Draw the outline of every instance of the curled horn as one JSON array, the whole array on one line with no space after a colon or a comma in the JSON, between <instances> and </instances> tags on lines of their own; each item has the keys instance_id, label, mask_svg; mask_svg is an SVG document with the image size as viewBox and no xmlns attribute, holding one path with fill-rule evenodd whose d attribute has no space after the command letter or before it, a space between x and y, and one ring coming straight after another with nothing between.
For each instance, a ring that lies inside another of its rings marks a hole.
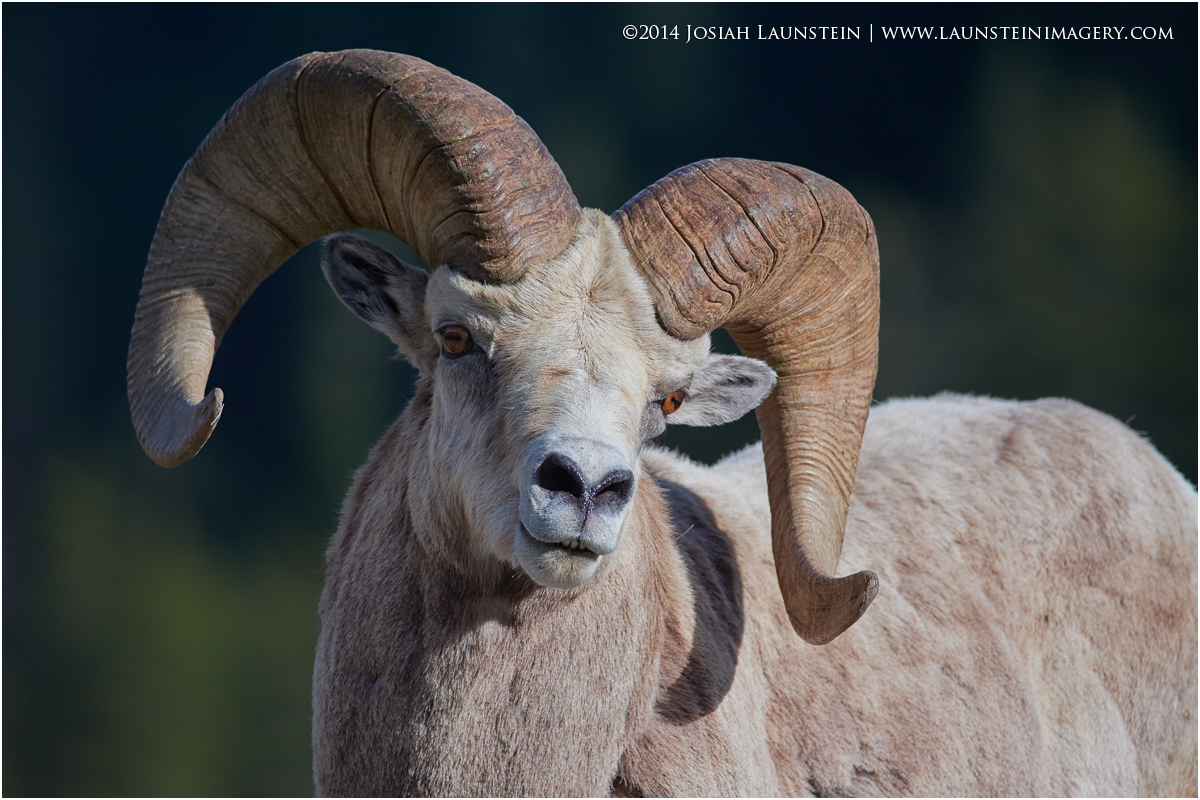
<instances>
[{"instance_id":1,"label":"curled horn","mask_svg":"<svg viewBox=\"0 0 1200 800\"><path fill-rule=\"evenodd\" d=\"M203 395L216 347L239 309L261 281L304 245L336 231L365 227L388 231L412 247L430 268L447 265L485 282L516 280L530 263L551 260L569 245L580 211L561 171L528 125L491 94L419 59L373 50L309 54L283 65L255 84L220 120L182 170L166 202L150 250L130 344L127 385L134 424L145 452L161 466L179 466L205 444L222 411L221 389Z\"/></svg>"},{"instance_id":2,"label":"curled horn","mask_svg":"<svg viewBox=\"0 0 1200 800\"><path fill-rule=\"evenodd\" d=\"M879 295L877 246L871 218L843 188L819 175L790 165L737 159L718 159L685 166L646 189L613 215L634 260L650 285L661 323L673 335L686 340L725 326L743 354L765 360L778 374L777 388L756 412L763 437L772 519L773 553L786 609L796 633L813 644L828 643L860 618L878 590L878 577L871 571L835 578L859 452L876 373Z\"/></svg>"}]
</instances>

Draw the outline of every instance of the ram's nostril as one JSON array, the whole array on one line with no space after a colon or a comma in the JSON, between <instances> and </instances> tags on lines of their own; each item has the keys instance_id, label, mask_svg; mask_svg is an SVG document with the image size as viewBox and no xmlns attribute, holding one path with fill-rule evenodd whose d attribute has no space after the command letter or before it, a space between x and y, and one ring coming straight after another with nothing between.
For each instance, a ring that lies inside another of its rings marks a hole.
<instances>
[{"instance_id":1,"label":"ram's nostril","mask_svg":"<svg viewBox=\"0 0 1200 800\"><path fill-rule=\"evenodd\" d=\"M585 492L585 487L577 466L570 458L557 453L551 453L542 463L535 475L535 484L550 492L560 492L569 494L578 499L583 499Z\"/></svg>"},{"instance_id":2,"label":"ram's nostril","mask_svg":"<svg viewBox=\"0 0 1200 800\"><path fill-rule=\"evenodd\" d=\"M632 495L634 483L633 476L629 470L619 469L612 472L599 483L592 496L593 503L597 505L603 504L622 505L628 502Z\"/></svg>"}]
</instances>

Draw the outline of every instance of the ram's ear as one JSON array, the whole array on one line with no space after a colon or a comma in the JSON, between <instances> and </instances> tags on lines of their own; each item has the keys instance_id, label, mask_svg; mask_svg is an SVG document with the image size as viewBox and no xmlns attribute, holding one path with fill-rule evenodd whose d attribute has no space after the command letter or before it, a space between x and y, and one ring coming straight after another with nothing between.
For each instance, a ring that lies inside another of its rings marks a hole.
<instances>
[{"instance_id":1,"label":"ram's ear","mask_svg":"<svg viewBox=\"0 0 1200 800\"><path fill-rule=\"evenodd\" d=\"M428 372L436 353L424 305L428 274L422 270L407 264L365 237L352 234L337 234L326 239L322 265L322 269L328 282L345 305L360 318L389 337L400 349L402 355L421 371Z\"/></svg>"},{"instance_id":2,"label":"ram's ear","mask_svg":"<svg viewBox=\"0 0 1200 800\"><path fill-rule=\"evenodd\" d=\"M704 365L695 372L683 403L676 412L665 417L668 423L698 426L711 426L735 420L756 407L769 395L776 383L776 376L773 370L761 361L740 356L710 355Z\"/></svg>"}]
</instances>

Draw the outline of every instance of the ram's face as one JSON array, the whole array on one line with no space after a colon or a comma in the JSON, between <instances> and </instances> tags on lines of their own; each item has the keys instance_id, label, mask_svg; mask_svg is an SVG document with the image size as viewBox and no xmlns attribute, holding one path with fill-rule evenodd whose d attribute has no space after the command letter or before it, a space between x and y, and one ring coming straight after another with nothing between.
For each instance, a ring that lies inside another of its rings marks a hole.
<instances>
[{"instance_id":1,"label":"ram's face","mask_svg":"<svg viewBox=\"0 0 1200 800\"><path fill-rule=\"evenodd\" d=\"M572 246L552 263L531 266L522 278L510 284L484 284L447 269L438 269L427 281L364 240L341 236L330 241L325 268L333 286L352 309L392 337L432 385L427 454L435 491L455 493L469 544L504 563L518 565L539 584L572 588L590 579L619 546L627 514L639 483L638 450L671 422L707 426L735 418L761 402L775 382L767 366L746 358L710 355L707 336L686 342L673 338L660 328L644 282L631 264L614 225L602 214L588 211Z\"/></svg>"}]
</instances>

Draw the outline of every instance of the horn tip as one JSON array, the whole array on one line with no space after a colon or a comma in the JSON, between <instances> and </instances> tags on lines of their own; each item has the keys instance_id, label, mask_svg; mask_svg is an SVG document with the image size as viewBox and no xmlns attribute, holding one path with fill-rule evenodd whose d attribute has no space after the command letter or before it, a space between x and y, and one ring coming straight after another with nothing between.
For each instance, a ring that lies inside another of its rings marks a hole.
<instances>
[{"instance_id":1,"label":"horn tip","mask_svg":"<svg viewBox=\"0 0 1200 800\"><path fill-rule=\"evenodd\" d=\"M878 576L873 571L865 570L848 576L821 581L818 594L825 595L817 601L822 610L815 613L811 606L802 613L793 613L792 609L788 607L788 616L794 630L807 642L814 645L828 644L847 630L860 619L877 595L879 586Z\"/></svg>"},{"instance_id":2,"label":"horn tip","mask_svg":"<svg viewBox=\"0 0 1200 800\"><path fill-rule=\"evenodd\" d=\"M181 465L196 455L210 437L223 411L223 391L219 388L214 388L206 397L194 406L189 406L180 413L174 421L169 441L160 445L143 440L143 448L151 459L160 466L167 468L173 468Z\"/></svg>"}]
</instances>

